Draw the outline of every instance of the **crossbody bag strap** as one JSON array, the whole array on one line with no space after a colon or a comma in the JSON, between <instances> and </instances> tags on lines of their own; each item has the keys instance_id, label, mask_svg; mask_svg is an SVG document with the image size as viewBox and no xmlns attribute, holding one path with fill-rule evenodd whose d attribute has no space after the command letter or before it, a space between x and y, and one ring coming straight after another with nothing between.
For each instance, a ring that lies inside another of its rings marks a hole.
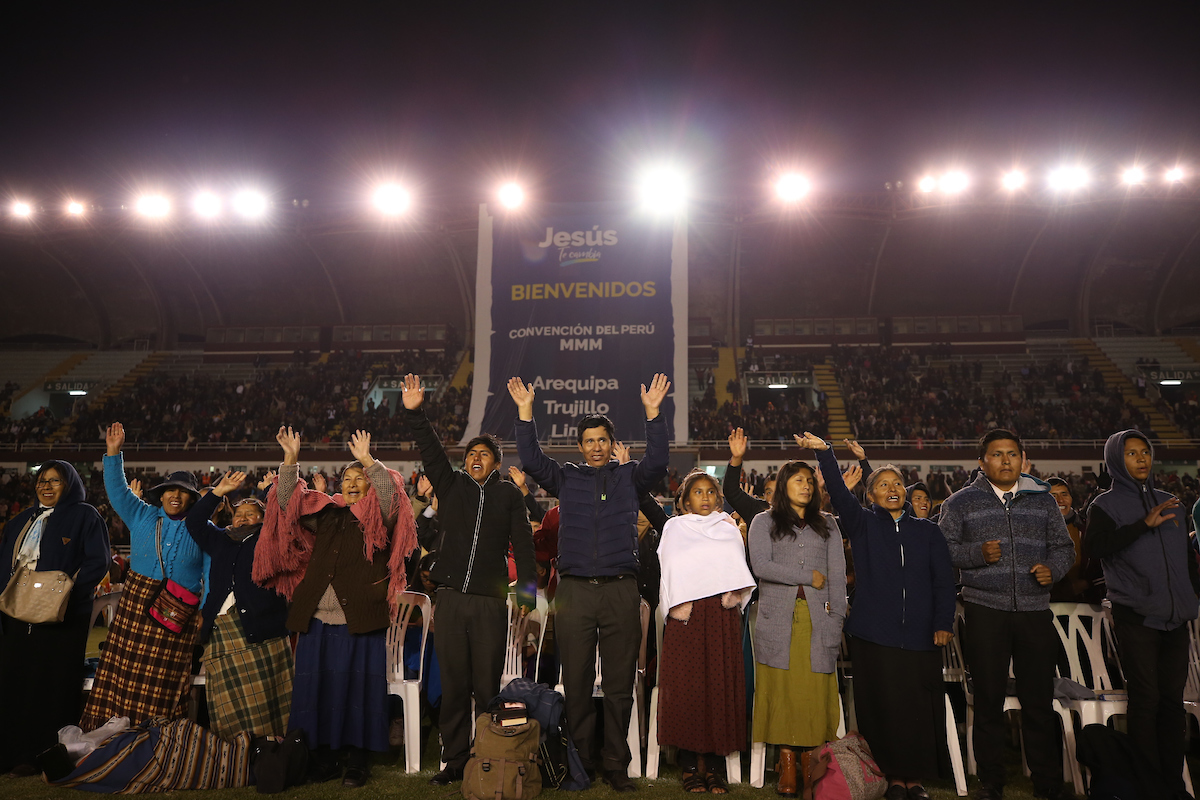
<instances>
[{"instance_id":1,"label":"crossbody bag strap","mask_svg":"<svg viewBox=\"0 0 1200 800\"><path fill-rule=\"evenodd\" d=\"M162 574L162 579L166 581L167 577L162 554L162 529L163 525L161 516L156 520L156 551Z\"/></svg>"}]
</instances>

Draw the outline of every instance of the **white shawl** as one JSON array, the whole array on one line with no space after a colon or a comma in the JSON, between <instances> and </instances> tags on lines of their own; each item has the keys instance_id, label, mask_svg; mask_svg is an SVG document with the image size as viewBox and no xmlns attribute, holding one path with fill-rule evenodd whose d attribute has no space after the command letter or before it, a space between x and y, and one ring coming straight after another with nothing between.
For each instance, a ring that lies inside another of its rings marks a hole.
<instances>
[{"instance_id":1,"label":"white shawl","mask_svg":"<svg viewBox=\"0 0 1200 800\"><path fill-rule=\"evenodd\" d=\"M662 607L668 612L677 606L705 598L754 588L755 580L747 565L745 545L736 525L727 513L718 510L706 516L688 514L672 517L665 524L658 550L661 569L660 595ZM749 602L751 591L745 591L738 599L743 609Z\"/></svg>"}]
</instances>

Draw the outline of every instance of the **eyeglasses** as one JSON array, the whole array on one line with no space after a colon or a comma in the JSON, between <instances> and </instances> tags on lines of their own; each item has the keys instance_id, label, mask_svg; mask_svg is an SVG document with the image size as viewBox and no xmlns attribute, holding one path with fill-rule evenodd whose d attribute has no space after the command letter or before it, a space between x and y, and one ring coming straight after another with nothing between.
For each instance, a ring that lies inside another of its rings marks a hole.
<instances>
[{"instance_id":1,"label":"eyeglasses","mask_svg":"<svg viewBox=\"0 0 1200 800\"><path fill-rule=\"evenodd\" d=\"M62 485L63 481L59 478L51 478L47 479L38 479L36 482L36 487L57 487Z\"/></svg>"}]
</instances>

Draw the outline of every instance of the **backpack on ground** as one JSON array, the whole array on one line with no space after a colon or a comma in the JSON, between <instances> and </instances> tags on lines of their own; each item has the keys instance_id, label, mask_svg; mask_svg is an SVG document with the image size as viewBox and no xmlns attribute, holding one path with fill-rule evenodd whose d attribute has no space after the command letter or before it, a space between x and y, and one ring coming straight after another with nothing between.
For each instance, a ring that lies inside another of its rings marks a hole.
<instances>
[{"instance_id":1,"label":"backpack on ground","mask_svg":"<svg viewBox=\"0 0 1200 800\"><path fill-rule=\"evenodd\" d=\"M492 714L484 713L477 718L475 739L470 757L464 769L462 796L468 800L530 800L540 794L542 787L542 777L538 762L540 727L535 718L523 723L507 725L494 721Z\"/></svg>"},{"instance_id":2,"label":"backpack on ground","mask_svg":"<svg viewBox=\"0 0 1200 800\"><path fill-rule=\"evenodd\" d=\"M271 794L281 792L291 787L306 783L309 752L303 730L297 729L290 732L284 737L262 736L253 738L251 749L251 762L258 793Z\"/></svg>"},{"instance_id":3,"label":"backpack on ground","mask_svg":"<svg viewBox=\"0 0 1200 800\"><path fill-rule=\"evenodd\" d=\"M562 695L547 686L519 676L508 683L492 702L492 707L502 701L517 701L525 703L530 715L538 721L541 729L540 755L543 786L570 791L588 789L590 783L577 751L569 736Z\"/></svg>"},{"instance_id":4,"label":"backpack on ground","mask_svg":"<svg viewBox=\"0 0 1200 800\"><path fill-rule=\"evenodd\" d=\"M804 800L878 800L886 793L888 786L887 779L875 762L865 739L855 731L851 731L845 737L825 744L810 754L808 775L805 784Z\"/></svg>"},{"instance_id":5,"label":"backpack on ground","mask_svg":"<svg viewBox=\"0 0 1200 800\"><path fill-rule=\"evenodd\" d=\"M1131 741L1127 734L1114 730L1103 724L1090 724L1082 727L1076 739L1076 759L1091 772L1087 796L1096 800L1137 800L1139 795L1138 785L1147 785L1139 774L1138 763ZM1142 797L1161 796L1154 794L1147 794Z\"/></svg>"}]
</instances>

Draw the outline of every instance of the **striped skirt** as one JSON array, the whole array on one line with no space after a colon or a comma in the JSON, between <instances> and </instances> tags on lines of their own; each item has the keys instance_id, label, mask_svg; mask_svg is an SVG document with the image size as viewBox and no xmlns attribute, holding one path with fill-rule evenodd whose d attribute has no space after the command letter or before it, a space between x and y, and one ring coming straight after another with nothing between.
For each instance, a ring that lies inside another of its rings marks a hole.
<instances>
[{"instance_id":1,"label":"striped skirt","mask_svg":"<svg viewBox=\"0 0 1200 800\"><path fill-rule=\"evenodd\" d=\"M227 741L243 731L255 735L286 735L293 687L294 664L289 638L279 637L259 643L249 643L236 608L231 608L227 613L216 618L211 639L203 656L210 730Z\"/></svg>"},{"instance_id":2,"label":"striped skirt","mask_svg":"<svg viewBox=\"0 0 1200 800\"><path fill-rule=\"evenodd\" d=\"M86 732L96 729L115 716L127 716L134 725L153 717L176 718L187 714L193 650L201 622L199 608L192 616L181 634L173 634L151 620L145 610L158 581L130 571L123 594L105 642L93 686L80 722L80 727Z\"/></svg>"},{"instance_id":3,"label":"striped skirt","mask_svg":"<svg viewBox=\"0 0 1200 800\"><path fill-rule=\"evenodd\" d=\"M248 786L251 782L250 759L251 737L244 733L226 742L187 719L172 721L156 718L111 737L83 759L68 776L54 785L101 793L131 794L164 792L188 789L218 789Z\"/></svg>"}]
</instances>

